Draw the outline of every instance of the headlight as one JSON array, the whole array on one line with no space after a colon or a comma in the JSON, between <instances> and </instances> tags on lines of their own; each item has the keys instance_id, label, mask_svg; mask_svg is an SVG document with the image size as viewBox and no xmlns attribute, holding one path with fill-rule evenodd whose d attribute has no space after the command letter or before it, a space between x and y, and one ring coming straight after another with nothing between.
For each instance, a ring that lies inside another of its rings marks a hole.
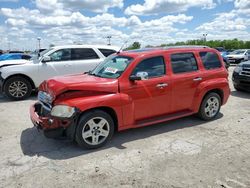
<instances>
[{"instance_id":1,"label":"headlight","mask_svg":"<svg viewBox=\"0 0 250 188\"><path fill-rule=\"evenodd\" d=\"M234 72L239 73L242 71L242 65L239 64L239 66L238 64L234 70Z\"/></svg>"},{"instance_id":2,"label":"headlight","mask_svg":"<svg viewBox=\"0 0 250 188\"><path fill-rule=\"evenodd\" d=\"M72 116L75 112L75 108L73 107L68 106L64 105L58 105L56 106L55 106L52 108L51 115L57 117L68 118L72 117Z\"/></svg>"}]
</instances>

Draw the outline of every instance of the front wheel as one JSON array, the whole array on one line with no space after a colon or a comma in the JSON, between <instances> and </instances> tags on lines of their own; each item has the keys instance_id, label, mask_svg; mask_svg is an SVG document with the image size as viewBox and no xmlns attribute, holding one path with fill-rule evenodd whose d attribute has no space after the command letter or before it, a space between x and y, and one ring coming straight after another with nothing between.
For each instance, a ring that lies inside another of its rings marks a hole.
<instances>
[{"instance_id":1,"label":"front wheel","mask_svg":"<svg viewBox=\"0 0 250 188\"><path fill-rule=\"evenodd\" d=\"M204 120L208 120L207 121L215 118L218 114L220 110L221 104L221 97L216 93L212 92L212 93L207 94L203 100L200 107L198 114L199 117Z\"/></svg>"},{"instance_id":2,"label":"front wheel","mask_svg":"<svg viewBox=\"0 0 250 188\"><path fill-rule=\"evenodd\" d=\"M113 136L114 130L114 123L112 117L107 113L101 110L93 110L82 115L77 126L75 139L79 146L85 148L89 149L93 149L98 148L102 146Z\"/></svg>"},{"instance_id":3,"label":"front wheel","mask_svg":"<svg viewBox=\"0 0 250 188\"><path fill-rule=\"evenodd\" d=\"M4 91L7 97L14 100L22 100L27 98L31 95L32 89L31 83L26 79L22 77L18 76L17 77L13 77L7 80L4 86Z\"/></svg>"}]
</instances>

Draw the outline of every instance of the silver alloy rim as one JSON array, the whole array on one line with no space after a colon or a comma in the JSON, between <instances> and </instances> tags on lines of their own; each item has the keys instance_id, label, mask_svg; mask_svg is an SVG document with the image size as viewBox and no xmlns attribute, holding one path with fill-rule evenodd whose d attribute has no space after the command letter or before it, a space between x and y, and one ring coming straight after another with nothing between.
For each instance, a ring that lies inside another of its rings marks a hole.
<instances>
[{"instance_id":1,"label":"silver alloy rim","mask_svg":"<svg viewBox=\"0 0 250 188\"><path fill-rule=\"evenodd\" d=\"M12 82L9 87L9 91L10 95L16 98L19 98L25 96L26 92L27 94L28 89L27 85L24 82L20 81L14 81L16 82Z\"/></svg>"},{"instance_id":2,"label":"silver alloy rim","mask_svg":"<svg viewBox=\"0 0 250 188\"><path fill-rule=\"evenodd\" d=\"M207 101L205 107L205 112L208 117L214 117L217 113L219 109L219 102L218 98L214 97L210 97Z\"/></svg>"},{"instance_id":3,"label":"silver alloy rim","mask_svg":"<svg viewBox=\"0 0 250 188\"><path fill-rule=\"evenodd\" d=\"M101 117L95 117L91 119L83 126L82 133L82 137L87 144L92 145L96 145L100 144L105 141L109 134L110 128L110 126L107 120Z\"/></svg>"}]
</instances>

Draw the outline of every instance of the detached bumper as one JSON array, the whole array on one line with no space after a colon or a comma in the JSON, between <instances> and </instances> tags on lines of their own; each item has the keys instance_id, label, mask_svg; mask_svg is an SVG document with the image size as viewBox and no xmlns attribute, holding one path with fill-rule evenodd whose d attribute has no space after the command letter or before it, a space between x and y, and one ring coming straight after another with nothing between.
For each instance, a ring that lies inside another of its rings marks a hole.
<instances>
[{"instance_id":1,"label":"detached bumper","mask_svg":"<svg viewBox=\"0 0 250 188\"><path fill-rule=\"evenodd\" d=\"M42 130L45 136L49 138L54 138L65 137L74 138L76 124L74 118L68 119L62 119L56 118L52 116L47 112L44 111L43 106L39 103L34 103L30 108L30 117L33 124L38 130Z\"/></svg>"}]
</instances>

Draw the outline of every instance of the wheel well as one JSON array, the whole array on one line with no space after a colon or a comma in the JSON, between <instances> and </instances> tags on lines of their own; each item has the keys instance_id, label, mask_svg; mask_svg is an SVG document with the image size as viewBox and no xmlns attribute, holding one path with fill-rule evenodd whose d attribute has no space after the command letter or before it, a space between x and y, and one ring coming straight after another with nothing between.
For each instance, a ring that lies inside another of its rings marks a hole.
<instances>
[{"instance_id":1,"label":"wheel well","mask_svg":"<svg viewBox=\"0 0 250 188\"><path fill-rule=\"evenodd\" d=\"M221 99L221 103L222 103L224 98L224 94L222 90L220 89L212 89L214 90L209 90L205 95L203 98L204 99L208 94L213 92L218 94L219 95Z\"/></svg>"},{"instance_id":2,"label":"wheel well","mask_svg":"<svg viewBox=\"0 0 250 188\"><path fill-rule=\"evenodd\" d=\"M78 116L80 117L85 113L90 111L97 110L101 110L109 114L112 118L114 122L115 130L116 131L118 131L118 121L116 112L111 108L109 107L98 107L90 109L89 109L85 111L84 111ZM80 119L79 117L78 120Z\"/></svg>"},{"instance_id":3,"label":"wheel well","mask_svg":"<svg viewBox=\"0 0 250 188\"><path fill-rule=\"evenodd\" d=\"M14 74L16 75L12 75L6 78L3 85L4 86L6 81L11 78L16 77L22 77L26 79L31 83L32 89L36 89L35 85L32 79L29 77L25 75L21 74Z\"/></svg>"}]
</instances>

